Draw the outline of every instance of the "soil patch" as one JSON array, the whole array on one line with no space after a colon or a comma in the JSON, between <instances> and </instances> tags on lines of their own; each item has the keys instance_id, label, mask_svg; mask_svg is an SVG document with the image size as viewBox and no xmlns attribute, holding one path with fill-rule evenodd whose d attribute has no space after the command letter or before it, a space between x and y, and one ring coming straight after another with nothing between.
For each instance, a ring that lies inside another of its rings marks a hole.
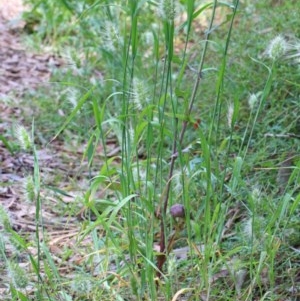
<instances>
[{"instance_id":1,"label":"soil patch","mask_svg":"<svg viewBox=\"0 0 300 301\"><path fill-rule=\"evenodd\" d=\"M37 227L35 222L36 208L35 203L26 202L25 191L23 187L25 178L33 174L34 158L32 154L17 152L10 148L9 144L13 143L11 132L12 124L16 121L22 125L24 118L24 109L18 105L25 92L36 89L40 85L48 82L54 69L62 66L62 60L56 56L48 53L44 54L29 52L21 42L22 28L23 24L19 22L21 13L24 8L20 0L14 0L6 1L0 0L0 134L0 203L9 216L11 229L34 242L37 228L43 240L43 234L47 232L47 238L51 251L57 255L61 254L64 246L73 247L80 229L76 218L64 208L73 207L70 203L75 202L75 196L80 194L80 184L77 185L77 191L73 191L68 195L59 197L55 191L42 189L41 196L43 204L42 213L43 227ZM54 185L57 176L62 175L60 188L68 184L70 177L75 179L77 174L82 174L82 166L77 154L69 150L62 142L56 141L52 146L38 151L38 157L43 187ZM0 277L0 296L4 297L8 293L6 284L10 282L8 274L3 273ZM8 238L5 245L5 254L10 258L15 252L15 247L9 243ZM28 258L24 255L19 261L23 268L29 268ZM2 235L6 240L6 235L10 235L1 224L0 229ZM35 247L29 247L27 251L34 256L37 252ZM70 161L76 162L71 166ZM75 255L71 261L75 260Z\"/></svg>"},{"instance_id":2,"label":"soil patch","mask_svg":"<svg viewBox=\"0 0 300 301\"><path fill-rule=\"evenodd\" d=\"M20 42L20 35L19 30L14 30L10 29L8 21L4 20L4 18L0 16L0 31L1 29L0 42L0 98L4 99L7 96L11 94L23 95L24 91L36 88L40 84L49 81L52 70L61 66L63 61L51 54L39 54L29 53Z\"/></svg>"}]
</instances>

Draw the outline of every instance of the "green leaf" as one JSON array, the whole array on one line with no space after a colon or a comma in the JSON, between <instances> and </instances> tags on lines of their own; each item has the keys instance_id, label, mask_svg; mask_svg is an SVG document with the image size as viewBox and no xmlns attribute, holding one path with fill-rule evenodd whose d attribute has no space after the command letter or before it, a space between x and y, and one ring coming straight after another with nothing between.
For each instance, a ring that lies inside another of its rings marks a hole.
<instances>
[{"instance_id":1,"label":"green leaf","mask_svg":"<svg viewBox=\"0 0 300 301\"><path fill-rule=\"evenodd\" d=\"M13 300L28 301L32 300L28 298L23 294L23 293L15 289L16 288L12 285L10 285L10 290Z\"/></svg>"},{"instance_id":2,"label":"green leaf","mask_svg":"<svg viewBox=\"0 0 300 301\"><path fill-rule=\"evenodd\" d=\"M92 94L96 86L95 86L91 88L86 94L82 96L80 100L79 100L77 105L71 113L65 122L61 127L56 134L52 139L51 141L55 140L58 136L66 127L76 115L79 110L81 109L84 104L89 98Z\"/></svg>"},{"instance_id":3,"label":"green leaf","mask_svg":"<svg viewBox=\"0 0 300 301\"><path fill-rule=\"evenodd\" d=\"M74 197L63 190L60 189L56 187L48 185L45 186L45 187L50 190L51 190L56 193L60 194L64 196L70 197Z\"/></svg>"},{"instance_id":4,"label":"green leaf","mask_svg":"<svg viewBox=\"0 0 300 301\"><path fill-rule=\"evenodd\" d=\"M14 152L13 149L7 139L2 135L0 135L0 139L3 143L6 148L8 149L11 154L15 153Z\"/></svg>"}]
</instances>

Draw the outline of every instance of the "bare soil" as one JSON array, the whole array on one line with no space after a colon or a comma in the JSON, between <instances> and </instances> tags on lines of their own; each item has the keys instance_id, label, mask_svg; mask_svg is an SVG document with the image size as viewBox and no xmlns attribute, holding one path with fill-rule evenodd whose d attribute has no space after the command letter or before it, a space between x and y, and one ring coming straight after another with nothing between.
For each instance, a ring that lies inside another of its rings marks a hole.
<instances>
[{"instance_id":1,"label":"bare soil","mask_svg":"<svg viewBox=\"0 0 300 301\"><path fill-rule=\"evenodd\" d=\"M0 98L4 99L10 95L22 95L24 91L35 88L42 83L49 81L52 70L61 66L63 62L52 54L39 54L30 52L22 45L20 37L22 28L21 22L12 23L4 18L3 15L8 16L8 14L4 14L2 10L2 15L0 12L0 32L1 30L0 41ZM10 26L14 23L14 27Z\"/></svg>"},{"instance_id":2,"label":"bare soil","mask_svg":"<svg viewBox=\"0 0 300 301\"><path fill-rule=\"evenodd\" d=\"M35 241L37 227L35 222L36 208L35 203L26 202L23 186L25 177L33 174L34 158L32 154L12 151L5 145L4 141L12 142L11 130L16 122L21 124L24 120L24 108L19 106L20 101L27 91L31 91L48 82L54 69L62 67L63 61L52 53L34 53L26 48L22 42L23 28L24 24L21 19L21 14L24 8L21 0L0 0L0 128L0 152L0 203L9 216L12 229L23 237L27 237L31 241ZM43 234L47 232L47 241L51 251L58 259L64 248L74 246L79 232L78 219L66 211L62 215L60 210L66 208L75 200L75 196L80 188L78 183L78 190L70 192L70 196L59 197L54 193L42 189L41 196L43 203L42 213L43 221L43 230L39 226L40 238L43 239ZM68 186L70 177L75 179L80 172L81 178L85 177L79 158L84 151L73 152L64 145L62 141L56 141L51 146L38 151L39 162L42 181L47 180L41 184L44 186L53 184L58 174L64 175L60 187ZM8 294L7 287L9 276L4 273L0 276L0 298ZM5 245L5 252L8 257L13 256L15 248L10 244L8 239ZM22 268L29 269L28 256L20 257L19 262ZM82 254L77 253L69 260L68 264L80 259ZM35 247L29 247L27 251L35 256L37 251ZM5 238L6 233L0 225L0 231ZM66 269L60 265L59 269Z\"/></svg>"}]
</instances>

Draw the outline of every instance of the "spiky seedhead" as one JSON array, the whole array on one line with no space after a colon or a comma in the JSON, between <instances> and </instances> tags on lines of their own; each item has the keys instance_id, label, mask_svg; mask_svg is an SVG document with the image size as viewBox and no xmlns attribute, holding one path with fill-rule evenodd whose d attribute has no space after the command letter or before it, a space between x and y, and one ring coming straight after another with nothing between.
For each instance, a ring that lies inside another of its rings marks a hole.
<instances>
[{"instance_id":1,"label":"spiky seedhead","mask_svg":"<svg viewBox=\"0 0 300 301\"><path fill-rule=\"evenodd\" d=\"M183 176L181 171L179 170L177 171L175 171L173 177L173 181L174 185L172 186L175 194L178 195L182 194L183 189L182 180L182 176Z\"/></svg>"},{"instance_id":2,"label":"spiky seedhead","mask_svg":"<svg viewBox=\"0 0 300 301\"><path fill-rule=\"evenodd\" d=\"M130 144L128 145L133 145L135 141L135 130L133 126L131 125L130 125L128 130L127 141Z\"/></svg>"},{"instance_id":3,"label":"spiky seedhead","mask_svg":"<svg viewBox=\"0 0 300 301\"><path fill-rule=\"evenodd\" d=\"M0 204L0 226L1 224L6 231L7 231L11 229L11 222L8 214L5 208Z\"/></svg>"},{"instance_id":4,"label":"spiky seedhead","mask_svg":"<svg viewBox=\"0 0 300 301\"><path fill-rule=\"evenodd\" d=\"M299 68L300 66L300 40L296 38L291 38L292 41L288 43L288 49L285 55L285 59L288 60L292 61L292 63L298 65Z\"/></svg>"},{"instance_id":5,"label":"spiky seedhead","mask_svg":"<svg viewBox=\"0 0 300 301\"><path fill-rule=\"evenodd\" d=\"M103 30L102 34L103 42L103 48L108 51L113 52L114 52L119 48L120 42L119 31L117 27L116 28L116 24L110 21L105 21L103 25Z\"/></svg>"},{"instance_id":6,"label":"spiky seedhead","mask_svg":"<svg viewBox=\"0 0 300 301\"><path fill-rule=\"evenodd\" d=\"M249 98L248 99L248 104L251 110L253 110L258 102L259 102L259 98L262 93L263 92L259 92L255 94L255 93L250 94Z\"/></svg>"},{"instance_id":7,"label":"spiky seedhead","mask_svg":"<svg viewBox=\"0 0 300 301\"><path fill-rule=\"evenodd\" d=\"M252 200L256 205L259 205L261 202L262 193L260 188L257 186L256 185L253 189L251 194Z\"/></svg>"},{"instance_id":8,"label":"spiky seedhead","mask_svg":"<svg viewBox=\"0 0 300 301\"><path fill-rule=\"evenodd\" d=\"M17 263L13 262L8 262L8 269L11 280L14 286L18 288L25 288L28 284L28 277L26 274L26 273Z\"/></svg>"},{"instance_id":9,"label":"spiky seedhead","mask_svg":"<svg viewBox=\"0 0 300 301\"><path fill-rule=\"evenodd\" d=\"M170 276L171 276L175 274L176 272L176 267L177 267L176 263L177 261L175 256L173 255L174 256L169 256L168 261L167 269L169 277Z\"/></svg>"},{"instance_id":10,"label":"spiky seedhead","mask_svg":"<svg viewBox=\"0 0 300 301\"><path fill-rule=\"evenodd\" d=\"M76 292L80 294L85 294L91 291L92 287L92 283L91 283L90 279L88 279L81 277L77 277L76 279L72 281L71 286L72 291Z\"/></svg>"},{"instance_id":11,"label":"spiky seedhead","mask_svg":"<svg viewBox=\"0 0 300 301\"><path fill-rule=\"evenodd\" d=\"M33 178L32 176L27 176L24 180L23 185L23 189L25 197L25 200L29 202L34 202L36 198L36 191Z\"/></svg>"},{"instance_id":12,"label":"spiky seedhead","mask_svg":"<svg viewBox=\"0 0 300 301\"><path fill-rule=\"evenodd\" d=\"M173 0L160 0L159 7L159 13L162 18L166 21L171 22L169 23L173 22L176 14L176 8L175 1Z\"/></svg>"},{"instance_id":13,"label":"spiky seedhead","mask_svg":"<svg viewBox=\"0 0 300 301\"><path fill-rule=\"evenodd\" d=\"M33 146L31 137L27 131L24 126L20 125L16 125L15 130L15 134L18 140L20 146L23 150L27 151L31 151Z\"/></svg>"},{"instance_id":14,"label":"spiky seedhead","mask_svg":"<svg viewBox=\"0 0 300 301\"><path fill-rule=\"evenodd\" d=\"M137 110L141 111L145 106L145 104L149 102L148 95L148 93L145 82L134 77L132 85L131 98L132 101Z\"/></svg>"},{"instance_id":15,"label":"spiky seedhead","mask_svg":"<svg viewBox=\"0 0 300 301\"><path fill-rule=\"evenodd\" d=\"M80 74L81 72L82 67L82 63L84 59L84 57L75 50L73 49L67 48L63 50L62 56L68 67L70 69L76 73L76 74Z\"/></svg>"},{"instance_id":16,"label":"spiky seedhead","mask_svg":"<svg viewBox=\"0 0 300 301\"><path fill-rule=\"evenodd\" d=\"M285 40L283 36L280 35L271 40L266 50L266 55L273 60L277 60L285 55L288 49L288 44L286 40Z\"/></svg>"},{"instance_id":17,"label":"spiky seedhead","mask_svg":"<svg viewBox=\"0 0 300 301\"><path fill-rule=\"evenodd\" d=\"M234 106L231 102L228 107L227 116L228 127L231 128L232 126L233 118L234 110Z\"/></svg>"},{"instance_id":18,"label":"spiky seedhead","mask_svg":"<svg viewBox=\"0 0 300 301\"><path fill-rule=\"evenodd\" d=\"M74 110L78 104L78 99L80 99L79 91L77 89L73 88L69 88L67 91L67 99L68 101L71 105Z\"/></svg>"}]
</instances>

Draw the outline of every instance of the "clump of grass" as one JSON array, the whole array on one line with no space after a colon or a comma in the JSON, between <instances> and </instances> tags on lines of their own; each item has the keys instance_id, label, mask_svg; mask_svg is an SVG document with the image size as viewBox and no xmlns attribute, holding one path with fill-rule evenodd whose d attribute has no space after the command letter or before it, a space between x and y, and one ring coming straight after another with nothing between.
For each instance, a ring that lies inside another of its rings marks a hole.
<instances>
[{"instance_id":1,"label":"clump of grass","mask_svg":"<svg viewBox=\"0 0 300 301\"><path fill-rule=\"evenodd\" d=\"M270 297L275 300L288 294L288 289L277 284L287 280L289 270L294 276L288 279L292 286L297 271L287 267L298 260L293 238L297 233L299 166L295 164L293 174L286 183L294 183L293 190L290 185L278 196L276 186L276 155L284 147L300 148L296 140L270 142L267 134L297 129L297 114L293 113L294 121L285 130L286 112L291 108L297 112L296 100L292 92L284 93L279 86L284 86L279 76L294 66L284 65L298 57L282 33L271 36L269 46L266 37L258 36L259 42L265 49L253 42L247 50L251 59L243 57L244 46L240 46L238 39L257 39L249 34L239 34L239 22L243 22L242 16L236 16L239 7L244 8L237 0L230 4L215 2L201 5L189 0L185 4L172 1L162 1L158 4L130 1L126 7L121 5L111 6L98 3L86 4L81 7L67 7L68 13L78 17L78 39L71 34L70 45L80 45L83 52L73 58L75 65L73 72L64 73L72 82L67 89L75 92L65 99L72 104L65 121L56 132L55 138L64 136L66 127L74 129L85 127L87 135L82 138L88 144L83 160L87 160L90 174L94 166L98 171L89 178L89 186L81 199L90 216L78 234L78 244L88 236L92 241L80 267L85 273L74 272L74 283L67 281L60 286L60 295L67 299L73 294L80 298L105 298L117 300L176 300L183 294L186 298L207 300L220 298L247 300ZM40 245L38 225L35 231L39 257L32 262L40 286L38 300L42 300L44 295L54 296L60 276L46 244ZM29 200L36 202L36 225L40 220L41 201L39 166L32 140L29 135L22 148L33 151L35 158L34 174L25 186ZM86 69L101 68L104 79L99 82ZM56 41L59 37L56 26L53 22L55 31L47 31L47 38ZM99 144L103 150L104 156L100 167L96 165ZM108 144L113 143L118 151L109 157ZM47 272L49 287L40 275L42 268ZM209 15L208 23L197 21L204 15ZM41 247L47 259L42 267ZM53 3L47 0L48 9L54 13ZM286 252L288 261L277 259ZM81 57L95 65L82 64ZM45 9L44 17L53 20ZM282 102L284 98L292 99L289 104ZM99 31L106 33L98 38Z\"/></svg>"}]
</instances>

